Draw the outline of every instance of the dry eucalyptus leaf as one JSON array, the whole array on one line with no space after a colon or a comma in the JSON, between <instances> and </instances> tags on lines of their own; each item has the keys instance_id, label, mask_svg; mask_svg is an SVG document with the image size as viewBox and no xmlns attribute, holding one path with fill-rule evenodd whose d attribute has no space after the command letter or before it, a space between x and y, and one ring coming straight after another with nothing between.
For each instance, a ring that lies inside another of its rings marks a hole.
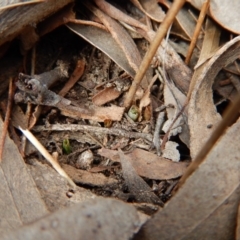
<instances>
[{"instance_id":1,"label":"dry eucalyptus leaf","mask_svg":"<svg viewBox=\"0 0 240 240\"><path fill-rule=\"evenodd\" d=\"M69 117L80 120L81 119L86 119L93 120L99 122L104 122L105 119L116 121L120 121L124 112L125 109L123 107L119 107L115 105L113 105L109 107L102 107L94 106L90 106L89 109L84 109L81 113L80 111L76 111L75 108L78 109L78 108L70 106L67 108L60 109L62 114Z\"/></svg>"},{"instance_id":2,"label":"dry eucalyptus leaf","mask_svg":"<svg viewBox=\"0 0 240 240\"><path fill-rule=\"evenodd\" d=\"M132 206L123 202L113 199L107 199L96 197L95 199L87 200L89 201L64 209L62 209L35 222L4 235L0 235L2 240L10 240L14 239L23 240L37 240L48 239L52 240L67 239L75 240L86 239L110 240L114 239L118 240L131 239L134 234L137 230L140 224L140 221L136 209Z\"/></svg>"},{"instance_id":3,"label":"dry eucalyptus leaf","mask_svg":"<svg viewBox=\"0 0 240 240\"><path fill-rule=\"evenodd\" d=\"M221 69L237 59L240 53L240 37L237 37L227 43L220 49L216 53L206 64L202 70L199 75L196 83L192 92L189 104L188 116L189 116L188 120L190 132L190 146L191 156L194 158L203 145L209 137L211 133L215 127L219 122L221 118L220 114L216 112L215 106L213 102L212 89L212 85L215 78L218 73Z\"/></svg>"},{"instance_id":4,"label":"dry eucalyptus leaf","mask_svg":"<svg viewBox=\"0 0 240 240\"><path fill-rule=\"evenodd\" d=\"M130 153L125 155L125 159L126 157L131 163L134 168L140 176L145 177L151 179L160 180L176 178L182 176L186 169L188 164L184 162L173 162L169 160L162 157L158 157L157 155L141 149L136 148ZM115 161L120 162L119 157L117 151L102 148L98 152L100 155L109 158L113 161Z\"/></svg>"},{"instance_id":5,"label":"dry eucalyptus leaf","mask_svg":"<svg viewBox=\"0 0 240 240\"><path fill-rule=\"evenodd\" d=\"M82 25L71 23L67 24L67 26L69 29L84 39L103 52L117 64L125 71L130 75L133 77L135 75L135 71L133 69L130 65L123 51L117 43L112 37L110 33L98 28L91 26Z\"/></svg>"},{"instance_id":6,"label":"dry eucalyptus leaf","mask_svg":"<svg viewBox=\"0 0 240 240\"><path fill-rule=\"evenodd\" d=\"M220 0L222 1L215 0L211 0L210 3L210 16L218 23L224 28L234 33L239 34L240 34L240 25L238 24L240 20L239 10L240 8L240 1L233 1L229 2L228 0ZM200 10L205 0L189 0L189 1L192 5Z\"/></svg>"},{"instance_id":7,"label":"dry eucalyptus leaf","mask_svg":"<svg viewBox=\"0 0 240 240\"><path fill-rule=\"evenodd\" d=\"M33 180L26 167L26 165L17 148L13 141L7 136L5 142L2 160L0 168L0 176L1 180L0 189L0 219L1 217L0 226L0 234L11 232L18 227L24 224L26 224L38 219L46 215L48 211L37 189ZM0 118L0 129L2 129L3 124Z\"/></svg>"},{"instance_id":8,"label":"dry eucalyptus leaf","mask_svg":"<svg viewBox=\"0 0 240 240\"><path fill-rule=\"evenodd\" d=\"M111 34L113 38L118 44L124 53L131 67L137 72L141 63L142 59L139 51L136 45L131 37L128 33L117 21L110 17L99 9L88 3L87 6L93 13L95 15L99 18Z\"/></svg>"},{"instance_id":9,"label":"dry eucalyptus leaf","mask_svg":"<svg viewBox=\"0 0 240 240\"><path fill-rule=\"evenodd\" d=\"M96 105L100 105L98 106L104 105L104 104L114 100L120 96L122 92L121 92L114 88L116 87L108 87L103 90L99 92L92 97L92 102Z\"/></svg>"},{"instance_id":10,"label":"dry eucalyptus leaf","mask_svg":"<svg viewBox=\"0 0 240 240\"><path fill-rule=\"evenodd\" d=\"M139 235L144 237L138 237L135 239L148 239L152 240L165 239L185 239L199 239L200 235L202 239L234 239L238 206L240 198L240 176L239 145L237 144L240 140L240 121L231 126L213 148L204 161L191 176L187 179L185 183L171 199L166 206L153 217L142 229Z\"/></svg>"},{"instance_id":11,"label":"dry eucalyptus leaf","mask_svg":"<svg viewBox=\"0 0 240 240\"><path fill-rule=\"evenodd\" d=\"M157 3L157 1L153 0L131 0L132 3L148 16L148 17L157 22L162 22L165 16L165 14L163 10L161 8Z\"/></svg>"}]
</instances>

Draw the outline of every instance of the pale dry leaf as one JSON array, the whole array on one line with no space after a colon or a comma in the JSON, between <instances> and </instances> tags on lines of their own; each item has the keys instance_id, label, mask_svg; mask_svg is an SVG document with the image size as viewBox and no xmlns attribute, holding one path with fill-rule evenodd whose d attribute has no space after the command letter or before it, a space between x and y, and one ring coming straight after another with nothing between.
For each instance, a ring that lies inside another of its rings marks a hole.
<instances>
[{"instance_id":1,"label":"pale dry leaf","mask_svg":"<svg viewBox=\"0 0 240 240\"><path fill-rule=\"evenodd\" d=\"M148 239L153 240L164 239L190 239L199 239L199 235L203 239L234 239L235 233L237 212L240 198L240 168L239 153L240 149L238 143L240 140L240 121L231 126L213 148L204 161L191 176L187 179L185 183L171 199L165 207L160 211L144 226L136 239ZM144 235L144 238L139 237Z\"/></svg>"},{"instance_id":2,"label":"pale dry leaf","mask_svg":"<svg viewBox=\"0 0 240 240\"><path fill-rule=\"evenodd\" d=\"M211 0L210 3L210 16L218 23L224 28L234 33L239 34L240 34L240 27L238 23L240 20L239 10L240 8L240 1L233 1L229 2L228 0L223 0L219 1L215 0ZM192 5L200 10L205 0L189 0L189 1Z\"/></svg>"},{"instance_id":3,"label":"pale dry leaf","mask_svg":"<svg viewBox=\"0 0 240 240\"><path fill-rule=\"evenodd\" d=\"M191 97L189 103L188 116L188 120L190 132L190 149L192 158L194 158L203 145L207 140L214 129L221 119L220 113L217 113L216 108L213 102L212 85L216 76L221 69L237 59L240 53L240 37L237 37L227 43L220 49L216 53L210 60L206 63L198 76L197 81L192 92Z\"/></svg>"},{"instance_id":4,"label":"pale dry leaf","mask_svg":"<svg viewBox=\"0 0 240 240\"><path fill-rule=\"evenodd\" d=\"M2 240L10 240L14 239L23 240L36 240L49 239L53 240L66 239L76 240L83 239L89 239L110 240L114 239L119 240L126 239L131 239L134 234L137 230L141 223L137 212L134 207L119 200L96 197L96 198L80 204L77 204L69 208L62 209L35 222L4 235L0 235Z\"/></svg>"},{"instance_id":5,"label":"pale dry leaf","mask_svg":"<svg viewBox=\"0 0 240 240\"><path fill-rule=\"evenodd\" d=\"M25 163L13 141L7 135L5 143L2 160L0 168L0 176L1 180L0 189L1 187L0 194L0 219L1 217L0 226L0 233L12 232L16 228L24 224L29 223L42 217L48 213L48 211L35 185L33 180L26 167ZM3 123L0 118L0 129L2 129Z\"/></svg>"},{"instance_id":6,"label":"pale dry leaf","mask_svg":"<svg viewBox=\"0 0 240 240\"><path fill-rule=\"evenodd\" d=\"M168 141L165 146L165 148L164 148L162 157L169 159L175 162L179 162L180 158L180 154L177 148L180 145L177 143L172 141Z\"/></svg>"},{"instance_id":7,"label":"pale dry leaf","mask_svg":"<svg viewBox=\"0 0 240 240\"><path fill-rule=\"evenodd\" d=\"M148 151L145 151L141 149L136 148L130 153L125 155L126 158L130 161L132 165L140 176L145 177L151 179L160 180L176 178L182 176L186 169L188 165L187 163L183 162L174 162L159 156ZM114 161L120 162L119 157L116 151L102 148L97 152L102 156L106 157Z\"/></svg>"},{"instance_id":8,"label":"pale dry leaf","mask_svg":"<svg viewBox=\"0 0 240 240\"><path fill-rule=\"evenodd\" d=\"M221 32L221 30L214 21L212 21L208 16L206 19L205 29L205 33L203 42L199 58L197 63L195 67L193 68L196 70L203 64L213 56L218 48L219 48L219 44ZM194 74L196 74L195 71Z\"/></svg>"}]
</instances>

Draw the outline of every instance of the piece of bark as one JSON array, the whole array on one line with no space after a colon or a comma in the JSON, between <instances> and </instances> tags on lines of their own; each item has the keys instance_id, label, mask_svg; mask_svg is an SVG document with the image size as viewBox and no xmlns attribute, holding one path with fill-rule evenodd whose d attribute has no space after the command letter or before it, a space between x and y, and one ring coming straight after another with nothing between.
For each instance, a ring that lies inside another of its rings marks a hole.
<instances>
[{"instance_id":1,"label":"piece of bark","mask_svg":"<svg viewBox=\"0 0 240 240\"><path fill-rule=\"evenodd\" d=\"M135 208L134 207L115 199L106 199L98 197L84 203L76 205L70 208L60 210L38 221L5 235L0 236L2 240L10 240L14 239L23 240L38 240L47 239L51 240L66 239L76 240L83 239L87 239L110 240L114 239L118 240L131 239L140 224L139 217Z\"/></svg>"},{"instance_id":2,"label":"piece of bark","mask_svg":"<svg viewBox=\"0 0 240 240\"><path fill-rule=\"evenodd\" d=\"M48 211L43 201L42 200L33 180L27 171L26 166L17 148L7 135L3 154L3 159L0 168L0 176L2 180L0 187L1 188L0 193L0 220L0 233L9 232L23 224L29 223L40 218L48 213ZM2 127L2 120L0 120L0 130Z\"/></svg>"},{"instance_id":3,"label":"piece of bark","mask_svg":"<svg viewBox=\"0 0 240 240\"><path fill-rule=\"evenodd\" d=\"M57 1L53 0L49 0L44 2L33 5L29 5L10 9L4 11L0 11L0 19L4 19L4 21L0 21L0 32L1 36L0 41L0 45L8 41L10 41L20 34L25 27L30 24L35 24L41 21L48 16L54 13L69 3L74 0L59 0ZM7 5L3 2L1 2L0 6ZM10 3L17 3L17 0Z\"/></svg>"}]
</instances>

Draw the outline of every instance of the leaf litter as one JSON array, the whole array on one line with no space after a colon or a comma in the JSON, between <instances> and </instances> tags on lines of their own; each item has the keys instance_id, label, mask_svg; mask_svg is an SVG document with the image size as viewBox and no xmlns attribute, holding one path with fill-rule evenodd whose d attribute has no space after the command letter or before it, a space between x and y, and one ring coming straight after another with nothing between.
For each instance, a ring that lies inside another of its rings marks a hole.
<instances>
[{"instance_id":1,"label":"leaf litter","mask_svg":"<svg viewBox=\"0 0 240 240\"><path fill-rule=\"evenodd\" d=\"M144 65L144 57L158 33L158 24L164 25L166 7L170 13L174 5L167 1L127 1L119 3L96 0L92 2L86 1L68 5L51 17L45 19L49 12L41 14L45 2L25 7L30 11L35 8L40 11L38 16L34 16L36 28L24 29L21 20L13 35L10 30L11 25L4 29L0 52L4 68L9 62L7 57L16 46L6 44L21 32L21 44L25 59L17 52L16 66L22 66L20 70L9 71L7 77L0 74L2 88L6 90L9 78L14 78L18 88L12 113L12 124L28 136L35 135L34 141L39 140L43 157L51 160L60 176L50 168L34 147L29 152L19 149L26 163L23 168L29 168L32 176L25 174L21 183L35 181L37 188L33 188L33 195L43 208L30 220L37 221L28 227L18 228L26 223L24 214L31 216L30 211L27 207L9 204L9 216L2 212L1 218L12 219L14 214L25 213L8 227L4 226L0 229L6 240L19 233L23 238L30 228L37 232L44 225L49 233L57 230L50 229L52 218L64 225L63 216L70 214L69 222L78 217L73 214L79 206L83 216L79 221L94 218L87 226L82 225L81 231L88 237L95 238L100 225L101 239L131 239L135 233L135 239L196 239L200 236L205 239L233 239L235 235L239 204L239 148L237 148L239 124L237 112L233 117L222 137L219 126L226 118L224 112L230 102L235 103L239 89L239 37L231 37L231 33L239 32L233 20L229 22L224 14L219 15L220 8L228 16L237 9L234 4L220 5L211 0L209 10L203 8L203 1L188 1L208 15L202 24L198 11L188 4L181 7L166 39L157 47L155 56L148 68L148 74L140 81L136 82L134 78L141 70L140 66ZM3 172L6 177L9 171L17 173L13 163L8 163L10 156L4 154L3 147ZM38 105L30 117L24 114L26 104ZM12 191L5 196L21 199L17 193L13 183L13 188L2 192ZM215 140L204 156L204 144L216 135ZM56 213L37 222L38 216L46 215L48 211ZM10 126L12 138L19 138L14 129ZM69 152L64 151L62 144L65 140L68 144ZM6 180L9 187L15 179L14 175ZM36 56L32 50L32 57L28 51L36 44ZM11 18L6 13L0 11L0 17ZM58 210L72 205L72 209ZM223 31L221 27L229 30L228 35ZM65 4L59 1L58 9ZM122 213L118 212L114 213L115 209L121 209ZM116 225L120 226L117 231L113 231ZM74 231L77 224L71 223ZM2 112L7 111L3 103ZM117 201L108 197L122 199ZM73 240L80 235L73 235ZM198 23L198 31L194 28ZM97 200L89 201L90 197ZM124 220L122 214L127 215Z\"/></svg>"}]
</instances>

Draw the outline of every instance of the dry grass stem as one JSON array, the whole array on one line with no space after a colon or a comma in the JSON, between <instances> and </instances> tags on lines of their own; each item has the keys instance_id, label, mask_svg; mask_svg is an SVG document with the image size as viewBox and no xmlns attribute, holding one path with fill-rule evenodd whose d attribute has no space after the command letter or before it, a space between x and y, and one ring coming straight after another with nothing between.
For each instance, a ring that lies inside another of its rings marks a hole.
<instances>
[{"instance_id":1,"label":"dry grass stem","mask_svg":"<svg viewBox=\"0 0 240 240\"><path fill-rule=\"evenodd\" d=\"M194 49L200 32L201 30L202 25L208 10L210 4L210 0L208 0L204 2L202 6L201 11L199 15L199 16L195 29L190 45L188 51L185 61L185 62L188 66L189 63Z\"/></svg>"},{"instance_id":2,"label":"dry grass stem","mask_svg":"<svg viewBox=\"0 0 240 240\"><path fill-rule=\"evenodd\" d=\"M176 15L181 8L185 2L185 0L175 0L172 5L163 21L158 30L155 37L152 42L147 52L144 57L142 62L129 90L125 100L124 105L127 108L129 108L131 104L136 91L140 84L152 60L156 52L173 21L174 20Z\"/></svg>"}]
</instances>

